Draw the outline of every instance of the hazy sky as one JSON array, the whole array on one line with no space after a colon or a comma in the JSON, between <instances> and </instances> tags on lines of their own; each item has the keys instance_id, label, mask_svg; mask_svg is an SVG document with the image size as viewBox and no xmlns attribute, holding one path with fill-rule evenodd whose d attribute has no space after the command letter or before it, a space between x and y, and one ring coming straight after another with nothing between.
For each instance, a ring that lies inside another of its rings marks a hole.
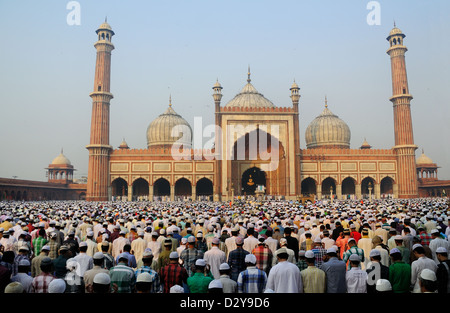
<instances>
[{"instance_id":1,"label":"hazy sky","mask_svg":"<svg viewBox=\"0 0 450 313\"><path fill-rule=\"evenodd\" d=\"M390 149L394 144L391 76L387 37L395 22L406 35L404 43L408 48L406 59L410 91L414 98L411 103L415 144L419 146L416 156L420 156L422 149L441 167L438 172L439 179L450 179L449 116L450 32L450 0L416 1L410 0L380 1L381 25L368 25L367 20L369 1L232 0L96 1L80 0L80 25L68 25L66 1L0 1L0 130L1 134L0 177L39 180L46 180L45 169L60 152L61 147L76 169L75 178L88 175L88 150L92 101L88 94L93 91L96 51L93 45L97 38L95 31L106 17L116 34L113 38L111 93L115 96L111 103L110 142L116 149L124 137L131 148L146 148L146 131L149 123L166 110L170 93L174 110L193 125L194 117L203 117L203 127L214 122L214 105L211 89L217 78L223 87L222 106L233 98L247 82L247 66L251 65L252 85L277 106L291 106L289 89L294 79L300 87L300 146L306 148L304 134L307 126L323 110L325 94L328 98L329 109L345 121L351 129L351 148L359 148L365 138L375 148Z\"/></svg>"}]
</instances>

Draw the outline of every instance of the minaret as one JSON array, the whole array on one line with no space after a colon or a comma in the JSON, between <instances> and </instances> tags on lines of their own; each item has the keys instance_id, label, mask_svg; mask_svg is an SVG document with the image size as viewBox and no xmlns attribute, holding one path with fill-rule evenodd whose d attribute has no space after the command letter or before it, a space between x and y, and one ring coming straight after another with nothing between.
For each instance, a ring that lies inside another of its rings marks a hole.
<instances>
[{"instance_id":1,"label":"minaret","mask_svg":"<svg viewBox=\"0 0 450 313\"><path fill-rule=\"evenodd\" d=\"M109 171L109 157L112 147L109 143L110 105L110 100L114 97L110 92L111 51L115 48L111 41L114 33L105 19L96 32L98 35L98 40L94 45L97 51L96 64L94 83L94 91L89 95L92 99L92 110L91 123L90 144L86 147L89 151L89 160L87 190L86 200L91 201L108 201Z\"/></svg>"},{"instance_id":2,"label":"minaret","mask_svg":"<svg viewBox=\"0 0 450 313\"><path fill-rule=\"evenodd\" d=\"M299 106L298 108L300 97L301 97L300 93L300 89L298 85L295 80L290 89L291 93L290 99L291 98L294 111L294 119L293 123L294 127L294 138L295 156L295 160L298 160L294 163L295 165L295 174L297 179L300 179L301 175L300 166L300 146L299 123ZM295 192L297 196L301 194L301 183L295 183L296 188Z\"/></svg>"},{"instance_id":3,"label":"minaret","mask_svg":"<svg viewBox=\"0 0 450 313\"><path fill-rule=\"evenodd\" d=\"M215 126L216 124L215 142L214 146L215 150L214 152L216 156L216 172L214 184L214 200L219 202L221 193L221 185L222 163L222 155L217 155L222 152L222 139L223 141L222 133L217 131L221 128L221 105L220 107L222 96L222 90L223 88L217 78L216 82L212 88L214 92L213 97L215 104Z\"/></svg>"},{"instance_id":4,"label":"minaret","mask_svg":"<svg viewBox=\"0 0 450 313\"><path fill-rule=\"evenodd\" d=\"M391 59L392 84L393 96L389 99L393 103L394 119L395 145L393 148L397 154L398 172L398 176L396 180L398 185L398 198L414 198L418 197L418 185L415 160L415 151L417 147L414 143L412 121L410 106L410 102L413 97L409 92L405 60L405 53L408 49L402 44L405 36L395 25L387 38L390 44L390 47L387 52Z\"/></svg>"}]
</instances>

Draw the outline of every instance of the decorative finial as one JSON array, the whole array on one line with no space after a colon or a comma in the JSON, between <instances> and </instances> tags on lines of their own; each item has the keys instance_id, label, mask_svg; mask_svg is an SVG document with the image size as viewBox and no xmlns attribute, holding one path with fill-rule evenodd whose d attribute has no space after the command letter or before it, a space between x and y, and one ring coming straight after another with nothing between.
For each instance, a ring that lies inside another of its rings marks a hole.
<instances>
[{"instance_id":1,"label":"decorative finial","mask_svg":"<svg viewBox=\"0 0 450 313\"><path fill-rule=\"evenodd\" d=\"M327 100L327 96L325 94L325 108L328 108Z\"/></svg>"},{"instance_id":2,"label":"decorative finial","mask_svg":"<svg viewBox=\"0 0 450 313\"><path fill-rule=\"evenodd\" d=\"M251 81L251 77L250 79L251 74L250 69L250 65L248 65L248 77L247 82L250 83Z\"/></svg>"},{"instance_id":3,"label":"decorative finial","mask_svg":"<svg viewBox=\"0 0 450 313\"><path fill-rule=\"evenodd\" d=\"M169 107L173 106L172 105L171 100L171 93L169 96Z\"/></svg>"},{"instance_id":4,"label":"decorative finial","mask_svg":"<svg viewBox=\"0 0 450 313\"><path fill-rule=\"evenodd\" d=\"M424 154L424 149L422 147L422 154Z\"/></svg>"},{"instance_id":5,"label":"decorative finial","mask_svg":"<svg viewBox=\"0 0 450 313\"><path fill-rule=\"evenodd\" d=\"M107 23L107 16L105 16L105 23Z\"/></svg>"},{"instance_id":6,"label":"decorative finial","mask_svg":"<svg viewBox=\"0 0 450 313\"><path fill-rule=\"evenodd\" d=\"M63 148L61 148L61 154L63 154Z\"/></svg>"},{"instance_id":7,"label":"decorative finial","mask_svg":"<svg viewBox=\"0 0 450 313\"><path fill-rule=\"evenodd\" d=\"M396 27L396 23L394 18L394 29Z\"/></svg>"}]
</instances>

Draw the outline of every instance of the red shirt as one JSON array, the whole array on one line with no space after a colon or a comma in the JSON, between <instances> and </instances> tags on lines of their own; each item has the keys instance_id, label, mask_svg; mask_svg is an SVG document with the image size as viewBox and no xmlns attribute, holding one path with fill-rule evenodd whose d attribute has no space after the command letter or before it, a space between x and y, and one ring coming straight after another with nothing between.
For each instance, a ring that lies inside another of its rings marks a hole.
<instances>
[{"instance_id":1,"label":"red shirt","mask_svg":"<svg viewBox=\"0 0 450 313\"><path fill-rule=\"evenodd\" d=\"M362 235L358 232L354 231L355 232L351 232L350 237L355 239L355 240L357 244L360 238L361 240Z\"/></svg>"}]
</instances>

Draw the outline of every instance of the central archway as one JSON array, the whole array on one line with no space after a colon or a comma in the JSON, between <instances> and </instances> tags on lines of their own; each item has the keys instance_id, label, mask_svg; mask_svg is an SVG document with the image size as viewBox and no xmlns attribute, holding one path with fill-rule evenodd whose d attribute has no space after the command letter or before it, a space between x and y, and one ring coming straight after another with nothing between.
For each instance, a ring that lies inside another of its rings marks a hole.
<instances>
[{"instance_id":1,"label":"central archway","mask_svg":"<svg viewBox=\"0 0 450 313\"><path fill-rule=\"evenodd\" d=\"M257 178L264 181L258 184L265 186L265 195L271 196L284 195L288 194L290 178L286 176L287 158L284 147L277 137L264 130L262 127L256 126L253 130L249 130L238 137L234 142L231 155L230 170L231 180L228 179L227 191L230 195L234 191L234 195L255 195L256 184L251 184L255 179L252 174L252 180L248 186L251 171L256 168L264 173L264 176Z\"/></svg>"},{"instance_id":2,"label":"central archway","mask_svg":"<svg viewBox=\"0 0 450 313\"><path fill-rule=\"evenodd\" d=\"M266 187L266 173L259 168L257 167L253 167L248 169L242 174L241 183L241 185L243 189L243 193L246 195L255 195L255 192L258 186L262 185L262 186Z\"/></svg>"}]
</instances>

